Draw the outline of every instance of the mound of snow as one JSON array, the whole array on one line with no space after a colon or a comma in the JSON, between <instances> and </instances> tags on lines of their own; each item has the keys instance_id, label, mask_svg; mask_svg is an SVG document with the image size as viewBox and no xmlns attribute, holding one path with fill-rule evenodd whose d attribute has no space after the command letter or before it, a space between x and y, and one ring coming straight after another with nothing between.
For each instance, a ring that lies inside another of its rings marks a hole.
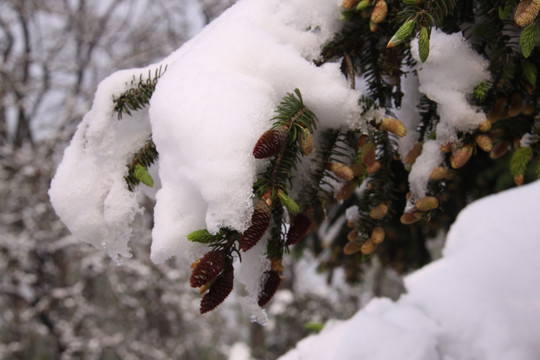
<instances>
[{"instance_id":1,"label":"mound of snow","mask_svg":"<svg viewBox=\"0 0 540 360\"><path fill-rule=\"evenodd\" d=\"M407 291L396 303L384 298L374 299L351 319L343 322L330 322L320 334L308 337L297 344L297 348L282 356L281 360L315 359L336 360L360 359L381 360L395 359L408 360L516 360L534 360L540 358L540 261L536 258L540 250L540 238L536 222L540 209L540 181L479 200L463 210L449 232L442 258L409 275L405 280Z\"/></svg>"}]
</instances>

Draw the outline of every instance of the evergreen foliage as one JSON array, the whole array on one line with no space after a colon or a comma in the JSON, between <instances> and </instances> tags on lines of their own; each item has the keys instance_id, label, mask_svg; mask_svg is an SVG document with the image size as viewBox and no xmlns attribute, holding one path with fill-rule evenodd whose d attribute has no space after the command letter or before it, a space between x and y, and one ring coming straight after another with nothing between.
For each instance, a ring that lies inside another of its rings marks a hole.
<instances>
[{"instance_id":1,"label":"evergreen foliage","mask_svg":"<svg viewBox=\"0 0 540 360\"><path fill-rule=\"evenodd\" d=\"M153 180L148 172L148 168L157 160L158 154L155 145L150 138L139 151L133 155L131 162L127 166L128 172L124 179L130 191L133 191L137 186L141 182L149 187L153 187Z\"/></svg>"},{"instance_id":2,"label":"evergreen foliage","mask_svg":"<svg viewBox=\"0 0 540 360\"><path fill-rule=\"evenodd\" d=\"M146 78L141 74L138 80L134 77L130 84L128 84L128 90L113 99L114 105L114 111L118 114L118 119L122 119L124 114L131 116L132 112L140 110L146 107L149 103L151 97L155 89L155 87L159 79L167 69L166 68L160 67L155 70L153 75L150 70Z\"/></svg>"},{"instance_id":3,"label":"evergreen foliage","mask_svg":"<svg viewBox=\"0 0 540 360\"><path fill-rule=\"evenodd\" d=\"M319 65L333 59L342 59L342 71L352 87L360 74L367 86L367 94L359 101L368 130L346 131L327 129L318 132L317 142L312 138L317 126L317 116L306 107L298 89L284 96L276 111L272 127L261 136L253 151L254 158L269 162L252 187L256 203L251 226L243 233L224 228L214 235L203 229L189 234L188 240L209 245L211 251L201 259L208 268L208 254L225 254L227 265L219 264L219 270L205 269L222 289L213 290L212 280L202 288L218 295L203 298L202 312L209 311L219 304L232 288L232 257L250 249L268 233L267 256L272 265L262 284L259 304L265 305L279 286L283 270L282 257L294 243L297 254L310 248L321 261L320 269L331 272L338 267L344 267L347 279L352 282L361 280L363 262L376 254L383 264L403 272L430 261L425 241L441 230L445 231L468 201L536 178L539 174L527 172L530 163L538 164L538 113L540 94L536 86L537 70L539 66L537 9L528 6L539 1L473 1L459 2L452 0L343 0L343 30L322 50ZM441 147L445 162L432 171L426 196L410 200L408 176L411 167L422 153L424 142L435 138L439 116L436 103L423 94L418 107L421 120L417 128L418 142L404 159L399 156L396 139L407 133L399 118L369 119L371 112L382 109L387 113L401 106L403 95L401 77L416 65L409 40L418 37L418 57L422 63L429 60L431 32L435 27L447 32L460 31L488 61L492 78L477 85L467 99L486 113L486 120L470 133L458 132L458 141ZM119 119L146 106L162 72L161 68L146 79L133 80L130 89L114 100ZM131 191L140 182L152 184L145 171L158 157L150 139L128 165L127 184ZM331 227L345 218L349 221L323 244L321 231L311 233L305 241L300 241L312 226L328 221ZM299 174L297 166L303 156L310 156L310 174Z\"/></svg>"}]
</instances>

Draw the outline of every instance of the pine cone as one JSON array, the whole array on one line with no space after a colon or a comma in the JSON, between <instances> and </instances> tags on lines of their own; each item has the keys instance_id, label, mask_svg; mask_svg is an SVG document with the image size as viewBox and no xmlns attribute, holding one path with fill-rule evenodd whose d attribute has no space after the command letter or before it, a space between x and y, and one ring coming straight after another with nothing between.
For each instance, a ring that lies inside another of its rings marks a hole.
<instances>
[{"instance_id":1,"label":"pine cone","mask_svg":"<svg viewBox=\"0 0 540 360\"><path fill-rule=\"evenodd\" d=\"M286 239L286 244L291 245L295 244L303 238L311 227L312 223L313 209L309 209L295 216L288 231Z\"/></svg>"},{"instance_id":2,"label":"pine cone","mask_svg":"<svg viewBox=\"0 0 540 360\"><path fill-rule=\"evenodd\" d=\"M265 282L261 291L258 298L258 304L261 308L268 303L276 292L280 284L282 279L278 271L266 271L264 275L266 275Z\"/></svg>"},{"instance_id":3,"label":"pine cone","mask_svg":"<svg viewBox=\"0 0 540 360\"><path fill-rule=\"evenodd\" d=\"M240 246L242 251L247 251L257 244L257 243L262 237L266 231L270 223L271 215L270 208L262 198L255 207L252 217L252 224L243 234L240 241Z\"/></svg>"},{"instance_id":4,"label":"pine cone","mask_svg":"<svg viewBox=\"0 0 540 360\"><path fill-rule=\"evenodd\" d=\"M256 159L262 159L267 158L274 155L278 153L284 144L287 138L288 132L288 128L282 125L276 128L268 130L260 137L255 146L253 150L253 154Z\"/></svg>"},{"instance_id":5,"label":"pine cone","mask_svg":"<svg viewBox=\"0 0 540 360\"><path fill-rule=\"evenodd\" d=\"M226 257L224 251L210 251L195 263L195 267L192 272L190 279L190 286L195 288L200 287L215 279L223 270L225 266L226 262L225 261Z\"/></svg>"},{"instance_id":6,"label":"pine cone","mask_svg":"<svg viewBox=\"0 0 540 360\"><path fill-rule=\"evenodd\" d=\"M214 309L224 301L228 296L231 292L233 288L234 278L234 269L232 265L229 265L216 279L210 288L210 289L203 297L200 304L200 313L203 314L210 311Z\"/></svg>"}]
</instances>

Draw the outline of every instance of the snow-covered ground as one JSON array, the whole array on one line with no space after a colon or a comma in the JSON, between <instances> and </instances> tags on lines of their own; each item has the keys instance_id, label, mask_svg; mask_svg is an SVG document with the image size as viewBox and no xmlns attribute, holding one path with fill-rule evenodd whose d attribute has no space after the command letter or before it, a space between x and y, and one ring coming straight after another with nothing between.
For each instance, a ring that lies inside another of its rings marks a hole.
<instances>
[{"instance_id":1,"label":"snow-covered ground","mask_svg":"<svg viewBox=\"0 0 540 360\"><path fill-rule=\"evenodd\" d=\"M472 204L462 211L448 235L442 258L407 276L405 282L407 292L396 303L384 298L373 299L351 319L341 322L329 322L320 334L309 337L299 342L295 348L279 359L284 360L316 359L335 360L361 359L378 360L398 359L403 360L540 360L540 262L537 257L540 252L540 233L536 222L540 213L540 181L488 197Z\"/></svg>"}]
</instances>

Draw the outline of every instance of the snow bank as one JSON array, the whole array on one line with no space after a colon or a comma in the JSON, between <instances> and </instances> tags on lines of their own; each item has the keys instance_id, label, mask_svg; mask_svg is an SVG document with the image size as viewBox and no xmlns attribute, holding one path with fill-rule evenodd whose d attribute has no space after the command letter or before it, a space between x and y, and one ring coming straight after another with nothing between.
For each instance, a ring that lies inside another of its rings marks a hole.
<instances>
[{"instance_id":1,"label":"snow bank","mask_svg":"<svg viewBox=\"0 0 540 360\"><path fill-rule=\"evenodd\" d=\"M540 248L536 219L540 211L540 180L532 184L491 196L474 203L463 210L449 232L443 258L417 271L406 278L405 283L408 292L395 302L382 298L374 299L350 320L329 323L321 333L307 338L298 343L296 348L283 356L281 360L311 359L340 360L356 359L385 360L392 359L415 360L467 360L532 360L540 358L540 289L539 284L540 263L537 259Z\"/></svg>"},{"instance_id":2,"label":"snow bank","mask_svg":"<svg viewBox=\"0 0 540 360\"><path fill-rule=\"evenodd\" d=\"M50 195L54 208L63 221L78 238L99 247L104 247L113 258L129 255L130 226L140 209L135 194L128 192L123 178L127 171L126 164L151 134L159 154L159 182L161 187L157 190L151 259L158 264L175 255L190 262L202 254L206 247L189 243L185 238L188 233L203 227L216 232L221 226L243 231L249 224L253 205L252 185L258 172L266 162L253 159L252 150L259 136L272 125L274 110L283 96L299 87L306 104L318 116L320 128L361 127L358 104L360 92L349 89L337 62L318 67L312 64L322 47L342 25L338 1L318 0L243 0L233 6L186 44L161 62L144 69L134 69L116 73L104 80L97 90L93 107L80 124L51 185ZM113 110L113 99L127 89L127 82L166 64L167 70L158 82L148 108L118 120Z\"/></svg>"}]
</instances>

